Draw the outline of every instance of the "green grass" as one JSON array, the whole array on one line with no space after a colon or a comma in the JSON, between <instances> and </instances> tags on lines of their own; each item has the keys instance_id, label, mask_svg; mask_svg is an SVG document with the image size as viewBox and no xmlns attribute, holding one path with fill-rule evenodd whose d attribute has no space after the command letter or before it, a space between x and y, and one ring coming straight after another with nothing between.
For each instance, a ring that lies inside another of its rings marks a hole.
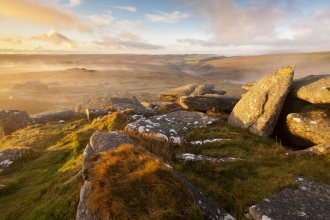
<instances>
[{"instance_id":1,"label":"green grass","mask_svg":"<svg viewBox=\"0 0 330 220\"><path fill-rule=\"evenodd\" d=\"M204 194L212 199L237 219L245 219L244 214L245 209L274 194L279 192L285 188L292 188L297 186L293 178L296 176L305 176L314 180L322 182L326 184L330 184L330 156L321 156L301 154L296 154L286 155L287 152L274 139L256 136L252 134L247 130L220 123L200 130L190 130L186 136L187 140L185 145L178 147L157 140L132 136L137 141L143 146L166 161L176 170L189 180ZM241 159L239 160L223 163L205 162L197 162L199 163L187 162L183 163L175 160L175 154L180 152L199 154L215 157L233 157ZM188 146L187 142L203 139L210 139L217 138L232 139L221 142L204 144L202 147Z\"/></svg>"},{"instance_id":2,"label":"green grass","mask_svg":"<svg viewBox=\"0 0 330 220\"><path fill-rule=\"evenodd\" d=\"M283 150L280 144L273 139L253 135L247 130L230 126L225 123L220 123L198 130L190 129L186 136L186 143L180 147L154 139L131 134L130 137L146 149L157 155L189 180L204 194L212 199L237 219L244 219L244 209L288 187L296 187L293 176L304 176L330 185L330 156L319 156L303 154L294 154L286 155L287 151ZM82 183L81 175L77 175L81 169L82 153L93 132L100 130L122 130L126 122L122 114L116 113L108 116L101 120L90 123L83 119L64 124L42 125L30 126L0 140L0 150L15 147L29 147L33 149L33 153L27 155L0 174L0 184L6 184L5 188L0 190L0 219L75 219L76 211L79 199L79 194ZM180 152L199 154L215 157L233 157L241 159L224 163L199 162L195 163L188 162L184 163L175 160L175 154ZM187 143L193 140L217 138L232 139L221 142L206 144L200 147L191 146ZM225 120L227 116L226 114L213 114ZM195 217L200 215L196 212Z\"/></svg>"}]
</instances>

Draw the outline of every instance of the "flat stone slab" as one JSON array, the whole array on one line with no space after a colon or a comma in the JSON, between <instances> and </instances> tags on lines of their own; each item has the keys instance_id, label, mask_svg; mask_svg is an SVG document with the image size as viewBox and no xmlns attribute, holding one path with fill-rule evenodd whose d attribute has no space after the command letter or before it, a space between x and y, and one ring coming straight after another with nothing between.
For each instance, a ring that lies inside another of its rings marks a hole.
<instances>
[{"instance_id":1,"label":"flat stone slab","mask_svg":"<svg viewBox=\"0 0 330 220\"><path fill-rule=\"evenodd\" d=\"M220 119L209 117L204 114L196 113L185 111L179 111L177 112L172 112L167 114L154 116L147 119L141 119L126 126L125 131L133 133L138 133L142 135L155 137L162 140L169 141L179 145L183 144L184 135L188 130L187 126L189 126L196 129L205 127L212 124L220 121Z\"/></svg>"},{"instance_id":2,"label":"flat stone slab","mask_svg":"<svg viewBox=\"0 0 330 220\"><path fill-rule=\"evenodd\" d=\"M227 140L232 140L230 139L214 138L215 139L210 139L200 140L192 141L187 144L191 145L196 146L201 146L208 143L221 142Z\"/></svg>"},{"instance_id":3,"label":"flat stone slab","mask_svg":"<svg viewBox=\"0 0 330 220\"><path fill-rule=\"evenodd\" d=\"M11 148L1 151L0 152L0 172L1 172L7 168L16 161L20 159L26 154L32 152L32 149L30 148Z\"/></svg>"},{"instance_id":4,"label":"flat stone slab","mask_svg":"<svg viewBox=\"0 0 330 220\"><path fill-rule=\"evenodd\" d=\"M111 111L104 110L98 109L86 109L86 114L88 122L89 121L91 121L98 118L98 117L102 117L106 115L111 114Z\"/></svg>"},{"instance_id":5,"label":"flat stone slab","mask_svg":"<svg viewBox=\"0 0 330 220\"><path fill-rule=\"evenodd\" d=\"M299 189L285 189L279 193L268 198L263 200L257 204L249 208L248 216L255 220L276 220L280 219L297 220L309 219L325 220L329 219L330 213L330 186L322 183L313 181L305 177L296 177L295 180L299 185Z\"/></svg>"},{"instance_id":6,"label":"flat stone slab","mask_svg":"<svg viewBox=\"0 0 330 220\"><path fill-rule=\"evenodd\" d=\"M180 153L176 154L176 159L187 162L187 161L196 162L203 161L212 162L216 162L220 163L225 162L237 160L237 158L230 157L218 158L213 158L208 156L202 155L197 155L189 153Z\"/></svg>"},{"instance_id":7,"label":"flat stone slab","mask_svg":"<svg viewBox=\"0 0 330 220\"><path fill-rule=\"evenodd\" d=\"M291 90L290 91L289 96L301 99L309 102L315 104L330 104L330 74L326 74L328 75L312 75L301 78L293 81Z\"/></svg>"}]
</instances>

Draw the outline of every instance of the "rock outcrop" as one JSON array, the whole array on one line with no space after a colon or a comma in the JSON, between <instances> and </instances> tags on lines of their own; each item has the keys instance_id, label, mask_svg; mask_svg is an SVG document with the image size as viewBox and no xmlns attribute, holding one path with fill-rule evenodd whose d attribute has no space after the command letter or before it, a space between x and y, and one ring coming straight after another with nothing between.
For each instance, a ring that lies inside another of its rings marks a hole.
<instances>
[{"instance_id":1,"label":"rock outcrop","mask_svg":"<svg viewBox=\"0 0 330 220\"><path fill-rule=\"evenodd\" d=\"M302 111L298 113L292 113L287 116L287 125L289 132L294 136L291 138L297 137L295 143L302 146L310 147L316 144L324 144L330 142L330 105L309 105L304 107Z\"/></svg>"},{"instance_id":2,"label":"rock outcrop","mask_svg":"<svg viewBox=\"0 0 330 220\"><path fill-rule=\"evenodd\" d=\"M236 104L238 103L239 99L234 97L225 96L217 95L200 95L196 96L184 96L180 98L180 103L182 107L186 109L198 111L205 112L209 110L218 111L226 111L231 112Z\"/></svg>"},{"instance_id":3,"label":"rock outcrop","mask_svg":"<svg viewBox=\"0 0 330 220\"><path fill-rule=\"evenodd\" d=\"M139 134L153 137L167 141L170 141L176 144L181 145L183 142L184 136L188 129L186 126L190 126L194 128L202 128L219 121L219 119L209 117L203 114L196 113L184 111L179 111L177 112L173 112L166 114L154 116L147 119L141 119L126 126L125 131L133 133L139 133Z\"/></svg>"},{"instance_id":4,"label":"rock outcrop","mask_svg":"<svg viewBox=\"0 0 330 220\"><path fill-rule=\"evenodd\" d=\"M83 112L83 114L86 110L87 109L97 109L106 110L106 108L111 106L115 104L124 103L134 104L139 105L139 103L134 96L131 98L109 98L99 99L89 100L79 104L77 104L75 108L75 112Z\"/></svg>"},{"instance_id":5,"label":"rock outcrop","mask_svg":"<svg viewBox=\"0 0 330 220\"><path fill-rule=\"evenodd\" d=\"M171 102L179 102L179 98L183 96L198 96L208 94L214 94L223 95L227 92L223 91L218 91L214 90L214 86L210 85L189 84L181 87L171 89L166 91L159 94L158 98L160 101Z\"/></svg>"},{"instance_id":6,"label":"rock outcrop","mask_svg":"<svg viewBox=\"0 0 330 220\"><path fill-rule=\"evenodd\" d=\"M45 112L38 114L32 115L31 118L33 123L38 124L46 124L52 122L57 122L70 120L76 116L75 112L72 110L64 109L62 110L50 112Z\"/></svg>"},{"instance_id":7,"label":"rock outcrop","mask_svg":"<svg viewBox=\"0 0 330 220\"><path fill-rule=\"evenodd\" d=\"M92 121L97 118L100 117L110 114L111 114L111 111L96 109L86 109L87 120L90 121Z\"/></svg>"},{"instance_id":8,"label":"rock outcrop","mask_svg":"<svg viewBox=\"0 0 330 220\"><path fill-rule=\"evenodd\" d=\"M294 80L292 84L292 88L289 94L290 97L293 97L301 99L309 102L315 104L330 104L330 74L326 75L311 75L300 79Z\"/></svg>"},{"instance_id":9,"label":"rock outcrop","mask_svg":"<svg viewBox=\"0 0 330 220\"><path fill-rule=\"evenodd\" d=\"M136 115L140 115L146 117L150 117L155 115L156 113L155 111L150 108L146 107L143 106L139 104L123 103L119 103L117 104L111 105L111 108L114 110L121 111L130 110L134 110L134 111Z\"/></svg>"},{"instance_id":10,"label":"rock outcrop","mask_svg":"<svg viewBox=\"0 0 330 220\"><path fill-rule=\"evenodd\" d=\"M0 172L1 172L7 168L16 161L21 159L27 154L32 152L34 151L30 148L11 148L1 151L0 152Z\"/></svg>"},{"instance_id":11,"label":"rock outcrop","mask_svg":"<svg viewBox=\"0 0 330 220\"><path fill-rule=\"evenodd\" d=\"M244 84L241 88L248 91L258 82L256 81L250 81L252 82L248 82Z\"/></svg>"},{"instance_id":12,"label":"rock outcrop","mask_svg":"<svg viewBox=\"0 0 330 220\"><path fill-rule=\"evenodd\" d=\"M330 201L330 186L317 182L310 180L305 177L298 177L294 179L299 185L299 189L285 189L279 193L268 198L263 200L254 206L250 207L247 215L254 220L284 219L297 219L301 220L306 219L306 220L313 219L328 219L330 215L330 211L329 207Z\"/></svg>"},{"instance_id":13,"label":"rock outcrop","mask_svg":"<svg viewBox=\"0 0 330 220\"><path fill-rule=\"evenodd\" d=\"M314 153L318 155L330 155L330 141L329 143L321 144L308 148L307 150Z\"/></svg>"},{"instance_id":14,"label":"rock outcrop","mask_svg":"<svg viewBox=\"0 0 330 220\"><path fill-rule=\"evenodd\" d=\"M14 110L0 110L0 139L7 135L8 135L19 129L21 129L27 127L30 123L31 125L31 119L29 115L24 111Z\"/></svg>"},{"instance_id":15,"label":"rock outcrop","mask_svg":"<svg viewBox=\"0 0 330 220\"><path fill-rule=\"evenodd\" d=\"M133 140L129 138L126 134L118 132L95 132L90 139L90 144L87 145L85 149L83 154L82 165L82 171L84 172L85 169L88 162L88 160L92 155L110 150L116 149L118 147L122 144L131 144L137 146Z\"/></svg>"},{"instance_id":16,"label":"rock outcrop","mask_svg":"<svg viewBox=\"0 0 330 220\"><path fill-rule=\"evenodd\" d=\"M283 104L288 93L292 82L294 71L294 66L288 66L288 67L277 70L268 74L254 85L243 97L234 108L228 120L229 124L240 127L247 128L254 134L262 136L268 136L272 134L282 109Z\"/></svg>"}]
</instances>

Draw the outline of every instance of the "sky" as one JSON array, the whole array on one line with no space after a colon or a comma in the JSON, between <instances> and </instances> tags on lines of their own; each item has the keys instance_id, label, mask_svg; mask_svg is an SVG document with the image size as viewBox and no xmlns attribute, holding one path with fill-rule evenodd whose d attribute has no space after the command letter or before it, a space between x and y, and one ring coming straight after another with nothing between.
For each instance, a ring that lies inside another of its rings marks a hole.
<instances>
[{"instance_id":1,"label":"sky","mask_svg":"<svg viewBox=\"0 0 330 220\"><path fill-rule=\"evenodd\" d=\"M64 54L132 54L214 54L227 56L240 55L251 55L275 53L288 53L330 51L330 0L0 0L0 53L13 54L19 53Z\"/></svg>"}]
</instances>

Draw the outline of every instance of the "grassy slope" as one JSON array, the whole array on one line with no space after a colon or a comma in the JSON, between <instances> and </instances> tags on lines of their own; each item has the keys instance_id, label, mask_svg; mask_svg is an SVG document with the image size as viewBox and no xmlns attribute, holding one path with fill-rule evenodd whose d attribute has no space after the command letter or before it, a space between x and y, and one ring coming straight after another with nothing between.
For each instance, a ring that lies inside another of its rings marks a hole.
<instances>
[{"instance_id":1,"label":"grassy slope","mask_svg":"<svg viewBox=\"0 0 330 220\"><path fill-rule=\"evenodd\" d=\"M210 197L231 214L239 219L244 219L243 214L244 209L275 193L279 192L286 187L296 187L292 177L301 175L330 185L330 158L307 155L286 155L284 150L272 139L255 136L247 131L242 129L232 127L225 124L218 124L196 131L191 129L187 135L188 141L210 138L228 138L233 140L217 143L210 143L200 147L193 147L186 145L176 147L170 144L151 139L142 138L138 136L130 135L144 147L162 158L192 182L206 195ZM99 123L89 124L84 120L80 120L63 125L42 125L29 127L5 138L0 141L0 150L12 147L31 147L36 151L0 174L0 183L5 184L6 188L0 190L0 204L6 204L0 206L0 219L74 219L79 198L79 192L82 181L80 175L75 176L81 169L82 152L93 132L100 129L108 129L112 126L103 126L102 123L116 123L115 119L110 117ZM178 152L187 152L218 157L230 156L242 159L234 162L221 163L183 163L176 161L174 155ZM119 114L118 121L122 123ZM238 135L229 132L239 133Z\"/></svg>"}]
</instances>

